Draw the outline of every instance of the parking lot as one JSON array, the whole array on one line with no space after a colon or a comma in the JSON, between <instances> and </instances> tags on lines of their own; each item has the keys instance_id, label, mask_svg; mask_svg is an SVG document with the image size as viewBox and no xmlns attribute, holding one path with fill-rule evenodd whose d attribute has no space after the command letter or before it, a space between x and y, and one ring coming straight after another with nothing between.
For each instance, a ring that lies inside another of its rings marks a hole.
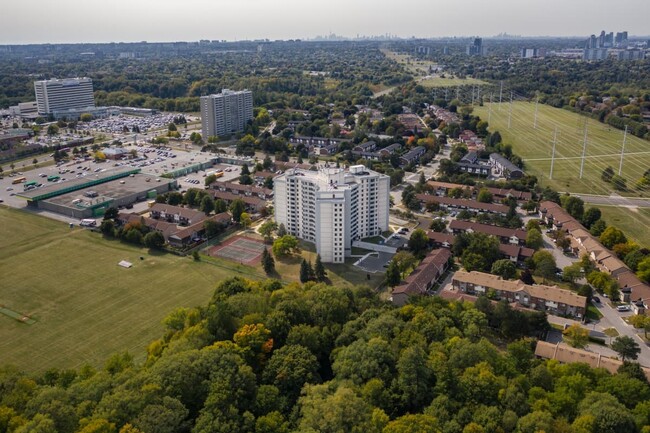
<instances>
[{"instance_id":1,"label":"parking lot","mask_svg":"<svg viewBox=\"0 0 650 433\"><path fill-rule=\"evenodd\" d=\"M137 157L126 160L108 160L101 162L96 162L91 159L85 160L79 158L53 166L41 167L26 171L17 168L13 174L5 171L0 182L0 198L3 204L17 208L24 208L27 204L25 200L15 195L25 191L25 185L35 182L34 188L51 184L55 182L64 182L75 179L95 176L104 171L119 167L128 167L139 168L143 173L160 176L167 172L207 162L214 158L213 154L195 151L189 152L162 147L135 146L124 146L129 152L133 150L137 151ZM239 177L242 166L226 164L218 164L213 167L180 176L177 180L179 185L182 190L189 188L203 188L207 171L217 170L221 169L224 174L218 181L230 181Z\"/></svg>"},{"instance_id":2,"label":"parking lot","mask_svg":"<svg viewBox=\"0 0 650 433\"><path fill-rule=\"evenodd\" d=\"M143 134L156 130L167 129L168 125L173 122L174 118L181 114L176 113L161 113L149 116L135 116L123 115L113 116L103 119L96 119L87 123L79 122L76 129L115 134L138 131ZM188 123L199 119L193 116L185 115L184 116Z\"/></svg>"}]
</instances>

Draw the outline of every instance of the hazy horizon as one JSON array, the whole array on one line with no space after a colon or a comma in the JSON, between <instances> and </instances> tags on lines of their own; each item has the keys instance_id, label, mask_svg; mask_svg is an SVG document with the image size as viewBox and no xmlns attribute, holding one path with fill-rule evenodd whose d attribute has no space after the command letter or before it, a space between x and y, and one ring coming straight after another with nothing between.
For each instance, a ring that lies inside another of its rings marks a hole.
<instances>
[{"instance_id":1,"label":"hazy horizon","mask_svg":"<svg viewBox=\"0 0 650 433\"><path fill-rule=\"evenodd\" d=\"M425 3L414 0L403 0L399 2L375 1L370 7L359 1L332 0L318 5L296 0L215 0L187 0L183 2L168 0L114 0L110 3L81 2L76 0L60 0L36 5L24 2L13 2L3 7L5 19L0 30L0 44L79 43L196 41L201 40L308 39L333 33L344 37L393 35L404 38L427 38L480 36L491 37L503 33L525 37L586 37L604 30L608 32L628 31L630 35L644 36L650 33L647 18L650 13L650 3L646 0L621 0L615 6L603 0L546 1L496 0L489 1L469 0L459 6L447 1L435 0Z\"/></svg>"}]
</instances>

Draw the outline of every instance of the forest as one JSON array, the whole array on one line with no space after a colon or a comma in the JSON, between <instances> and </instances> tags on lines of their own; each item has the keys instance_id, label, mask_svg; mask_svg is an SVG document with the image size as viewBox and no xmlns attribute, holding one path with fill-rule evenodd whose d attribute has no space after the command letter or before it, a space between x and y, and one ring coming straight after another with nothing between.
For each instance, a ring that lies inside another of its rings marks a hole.
<instances>
[{"instance_id":1,"label":"forest","mask_svg":"<svg viewBox=\"0 0 650 433\"><path fill-rule=\"evenodd\" d=\"M548 328L544 313L526 313L510 309L507 303L494 304L482 297L475 305L427 297L398 309L380 301L376 293L365 287L341 288L315 283L283 285L274 280L256 282L237 277L218 283L208 305L176 309L164 320L165 332L148 346L145 363L136 365L130 353L119 353L106 360L102 369L86 366L76 370L46 369L35 375L7 366L0 368L0 432L22 433L253 432L357 432L532 433L536 432L619 433L650 432L650 388L637 363L625 362L616 375L578 363L563 365L534 358L534 340Z\"/></svg>"}]
</instances>

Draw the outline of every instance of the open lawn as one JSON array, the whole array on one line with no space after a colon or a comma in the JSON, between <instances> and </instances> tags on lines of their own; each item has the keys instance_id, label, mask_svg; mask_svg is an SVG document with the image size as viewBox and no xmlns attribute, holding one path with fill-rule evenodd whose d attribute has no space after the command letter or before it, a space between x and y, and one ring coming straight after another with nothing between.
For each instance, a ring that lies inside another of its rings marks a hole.
<instances>
[{"instance_id":1,"label":"open lawn","mask_svg":"<svg viewBox=\"0 0 650 433\"><path fill-rule=\"evenodd\" d=\"M602 218L610 225L618 228L623 231L628 238L633 240L645 247L650 247L650 232L648 229L650 226L650 208L643 208L631 209L623 207L603 206L598 206L602 213Z\"/></svg>"},{"instance_id":2,"label":"open lawn","mask_svg":"<svg viewBox=\"0 0 650 433\"><path fill-rule=\"evenodd\" d=\"M203 305L208 301L217 282L239 273L254 279L256 270L222 261L215 261L210 264L168 254L149 254L147 250L104 239L99 234L76 228L72 230L65 224L32 214L0 206L0 272L1 278L0 303L13 310L33 317L37 322L30 326L0 314L0 364L12 363L27 371L39 371L50 367L73 368L86 363L99 367L114 352L127 350L139 360L144 359L147 344L163 334L162 319L176 307ZM122 259L134 263L131 269L120 268L117 264Z\"/></svg>"},{"instance_id":3,"label":"open lawn","mask_svg":"<svg viewBox=\"0 0 650 433\"><path fill-rule=\"evenodd\" d=\"M560 191L609 195L613 190L612 185L601 180L601 174L606 167L611 166L617 174L623 141L623 132L607 125L581 115L542 104L538 104L537 125L535 129L535 102L513 102L510 128L508 128L510 108L509 103L497 103L474 107L474 113L490 123L490 132L498 130L502 136L504 143L512 144L514 152L525 160L527 173L538 176L542 186L549 186ZM628 134L625 146L625 156L622 169L622 175L627 181L628 188L632 188L634 184L650 166L650 142ZM549 179L554 135L556 128L558 133L552 179ZM586 125L587 143L583 177L579 177ZM619 194L649 197L650 193L630 190Z\"/></svg>"},{"instance_id":4,"label":"open lawn","mask_svg":"<svg viewBox=\"0 0 650 433\"><path fill-rule=\"evenodd\" d=\"M472 78L463 78L444 76L446 77L436 76L428 76L418 80L418 84L428 88L443 88L447 87L468 86L478 86L487 85L490 84L484 81Z\"/></svg>"}]
</instances>

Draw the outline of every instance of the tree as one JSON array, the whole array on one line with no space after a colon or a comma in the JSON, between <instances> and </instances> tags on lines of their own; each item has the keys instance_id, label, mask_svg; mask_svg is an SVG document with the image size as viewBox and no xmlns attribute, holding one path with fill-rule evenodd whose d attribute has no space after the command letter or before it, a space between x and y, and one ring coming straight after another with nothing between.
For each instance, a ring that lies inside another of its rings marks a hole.
<instances>
[{"instance_id":1,"label":"tree","mask_svg":"<svg viewBox=\"0 0 650 433\"><path fill-rule=\"evenodd\" d=\"M615 245L621 243L626 243L627 239L622 231L612 226L605 229L602 233L599 238L602 244L606 247L610 249Z\"/></svg>"},{"instance_id":2,"label":"tree","mask_svg":"<svg viewBox=\"0 0 650 433\"><path fill-rule=\"evenodd\" d=\"M173 123L169 123L168 128L168 132L176 132L177 130L177 128L175 124Z\"/></svg>"},{"instance_id":3,"label":"tree","mask_svg":"<svg viewBox=\"0 0 650 433\"><path fill-rule=\"evenodd\" d=\"M635 328L639 329L643 329L646 339L648 338L647 336L650 329L650 317L643 314L634 315L629 317L629 321Z\"/></svg>"},{"instance_id":4,"label":"tree","mask_svg":"<svg viewBox=\"0 0 650 433\"><path fill-rule=\"evenodd\" d=\"M265 247L262 252L261 263L262 267L267 275L268 275L272 274L275 270L275 261L271 254L268 251L266 247Z\"/></svg>"},{"instance_id":5,"label":"tree","mask_svg":"<svg viewBox=\"0 0 650 433\"><path fill-rule=\"evenodd\" d=\"M430 225L430 229L436 232L444 232L446 228L446 221L441 219L433 219Z\"/></svg>"},{"instance_id":6,"label":"tree","mask_svg":"<svg viewBox=\"0 0 650 433\"><path fill-rule=\"evenodd\" d=\"M228 208L228 207L225 201L221 199L216 199L215 202L215 208L214 210L216 214L227 212Z\"/></svg>"},{"instance_id":7,"label":"tree","mask_svg":"<svg viewBox=\"0 0 650 433\"><path fill-rule=\"evenodd\" d=\"M604 182L609 182L611 181L613 176L614 176L614 171L612 167L608 166L609 167L605 168L601 174L601 180L606 181Z\"/></svg>"},{"instance_id":8,"label":"tree","mask_svg":"<svg viewBox=\"0 0 650 433\"><path fill-rule=\"evenodd\" d=\"M541 250L534 253L533 257L532 257L535 268L534 274L540 276L545 280L554 278L556 270L556 261L551 252L545 250Z\"/></svg>"},{"instance_id":9,"label":"tree","mask_svg":"<svg viewBox=\"0 0 650 433\"><path fill-rule=\"evenodd\" d=\"M231 202L229 209L235 222L240 222L241 216L245 211L246 207L245 202L241 199L236 199Z\"/></svg>"},{"instance_id":10,"label":"tree","mask_svg":"<svg viewBox=\"0 0 650 433\"><path fill-rule=\"evenodd\" d=\"M300 268L300 272L299 276L302 283L306 283L306 282L311 280L311 277L314 272L312 267L310 263L309 263L303 258Z\"/></svg>"},{"instance_id":11,"label":"tree","mask_svg":"<svg viewBox=\"0 0 650 433\"><path fill-rule=\"evenodd\" d=\"M534 228L527 231L526 240L526 246L535 250L539 250L544 244L544 241L541 232Z\"/></svg>"},{"instance_id":12,"label":"tree","mask_svg":"<svg viewBox=\"0 0 650 433\"><path fill-rule=\"evenodd\" d=\"M182 203L183 197L181 193L180 192L172 191L167 194L167 201L166 199L167 204L174 206L178 206Z\"/></svg>"},{"instance_id":13,"label":"tree","mask_svg":"<svg viewBox=\"0 0 650 433\"><path fill-rule=\"evenodd\" d=\"M315 260L314 270L315 278L319 281L323 281L326 279L327 273L325 268L322 262L320 254L317 254L316 261Z\"/></svg>"},{"instance_id":14,"label":"tree","mask_svg":"<svg viewBox=\"0 0 650 433\"><path fill-rule=\"evenodd\" d=\"M487 188L481 188L477 196L477 201L480 202L487 203L491 203L493 200L493 196Z\"/></svg>"},{"instance_id":15,"label":"tree","mask_svg":"<svg viewBox=\"0 0 650 433\"><path fill-rule=\"evenodd\" d=\"M401 273L397 264L394 260L391 260L386 271L386 282L389 287L394 287L398 285L401 281Z\"/></svg>"},{"instance_id":16,"label":"tree","mask_svg":"<svg viewBox=\"0 0 650 433\"><path fill-rule=\"evenodd\" d=\"M59 129L58 125L54 124L50 124L47 129L47 135L49 136L53 136L58 134L59 133Z\"/></svg>"},{"instance_id":17,"label":"tree","mask_svg":"<svg viewBox=\"0 0 650 433\"><path fill-rule=\"evenodd\" d=\"M589 230L595 222L601 219L601 213L600 209L595 207L591 207L585 212L582 218L582 222L584 226Z\"/></svg>"},{"instance_id":18,"label":"tree","mask_svg":"<svg viewBox=\"0 0 650 433\"><path fill-rule=\"evenodd\" d=\"M464 268L468 271L474 271L489 272L492 264L500 258L499 242L494 236L490 236L482 233L473 233L463 236L457 236L454 245L454 253L458 256L460 249L461 258L461 262ZM461 246L462 242L466 242L466 247Z\"/></svg>"},{"instance_id":19,"label":"tree","mask_svg":"<svg viewBox=\"0 0 650 433\"><path fill-rule=\"evenodd\" d=\"M297 239L293 236L289 235L285 235L275 240L273 244L272 249L274 255L279 257L288 255L298 248L298 243Z\"/></svg>"},{"instance_id":20,"label":"tree","mask_svg":"<svg viewBox=\"0 0 650 433\"><path fill-rule=\"evenodd\" d=\"M568 282L574 285L576 281L581 278L582 274L582 267L579 262L574 263L574 264L567 266L563 269L563 273L562 276L563 280Z\"/></svg>"},{"instance_id":21,"label":"tree","mask_svg":"<svg viewBox=\"0 0 650 433\"><path fill-rule=\"evenodd\" d=\"M216 181L217 178L215 174L211 174L211 175L205 177L204 182L205 186L208 186Z\"/></svg>"},{"instance_id":22,"label":"tree","mask_svg":"<svg viewBox=\"0 0 650 433\"><path fill-rule=\"evenodd\" d=\"M647 255L643 260L638 263L638 267L636 275L642 280L646 282L650 283L650 255Z\"/></svg>"},{"instance_id":23,"label":"tree","mask_svg":"<svg viewBox=\"0 0 650 433\"><path fill-rule=\"evenodd\" d=\"M591 226L590 230L589 230L591 234L598 237L599 236L604 232L607 227L606 223L603 219L599 219Z\"/></svg>"},{"instance_id":24,"label":"tree","mask_svg":"<svg viewBox=\"0 0 650 433\"><path fill-rule=\"evenodd\" d=\"M501 259L493 263L491 269L491 273L502 277L504 279L513 279L516 275L516 267L514 263L508 259Z\"/></svg>"},{"instance_id":25,"label":"tree","mask_svg":"<svg viewBox=\"0 0 650 433\"><path fill-rule=\"evenodd\" d=\"M113 220L117 218L119 213L119 210L115 207L110 207L105 211L104 216L104 220L108 219L112 219Z\"/></svg>"},{"instance_id":26,"label":"tree","mask_svg":"<svg viewBox=\"0 0 650 433\"><path fill-rule=\"evenodd\" d=\"M585 348L589 341L589 331L578 324L573 324L563 331L564 338L569 345L576 348Z\"/></svg>"},{"instance_id":27,"label":"tree","mask_svg":"<svg viewBox=\"0 0 650 433\"><path fill-rule=\"evenodd\" d=\"M279 224L277 231L277 235L280 237L284 236L288 234L286 228L282 222L281 224Z\"/></svg>"},{"instance_id":28,"label":"tree","mask_svg":"<svg viewBox=\"0 0 650 433\"><path fill-rule=\"evenodd\" d=\"M393 257L392 261L396 263L398 267L401 277L404 277L409 270L415 267L417 260L413 254L407 251L400 251Z\"/></svg>"},{"instance_id":29,"label":"tree","mask_svg":"<svg viewBox=\"0 0 650 433\"><path fill-rule=\"evenodd\" d=\"M625 191L627 188L626 183L626 179L621 176L617 175L613 175L615 176L612 176L611 182L614 188L619 191Z\"/></svg>"},{"instance_id":30,"label":"tree","mask_svg":"<svg viewBox=\"0 0 650 433\"><path fill-rule=\"evenodd\" d=\"M215 206L214 201L212 197L208 195L205 195L201 200L199 210L203 212L207 215L208 215L214 210Z\"/></svg>"},{"instance_id":31,"label":"tree","mask_svg":"<svg viewBox=\"0 0 650 433\"><path fill-rule=\"evenodd\" d=\"M319 364L317 358L306 347L299 345L286 345L274 352L264 370L262 377L265 382L275 386L280 390L281 394L289 398L290 403L294 403L305 383L314 383L320 381L318 370Z\"/></svg>"},{"instance_id":32,"label":"tree","mask_svg":"<svg viewBox=\"0 0 650 433\"><path fill-rule=\"evenodd\" d=\"M144 237L144 243L148 248L155 249L162 249L165 244L165 240L162 233L154 230L148 233Z\"/></svg>"},{"instance_id":33,"label":"tree","mask_svg":"<svg viewBox=\"0 0 650 433\"><path fill-rule=\"evenodd\" d=\"M213 238L218 235L222 231L224 227L223 224L213 220L208 219L204 221L204 227L206 236L208 239Z\"/></svg>"},{"instance_id":34,"label":"tree","mask_svg":"<svg viewBox=\"0 0 650 433\"><path fill-rule=\"evenodd\" d=\"M243 212L240 216L240 223L244 229L248 229L250 226L252 222L251 216L246 212Z\"/></svg>"},{"instance_id":35,"label":"tree","mask_svg":"<svg viewBox=\"0 0 650 433\"><path fill-rule=\"evenodd\" d=\"M269 242L272 241L273 237L273 232L277 230L278 228L276 222L270 219L266 221L259 227L258 232L264 237L265 241Z\"/></svg>"},{"instance_id":36,"label":"tree","mask_svg":"<svg viewBox=\"0 0 650 433\"><path fill-rule=\"evenodd\" d=\"M641 350L638 344L632 337L626 336L618 336L611 344L611 348L618 353L624 363L627 360L636 360Z\"/></svg>"},{"instance_id":37,"label":"tree","mask_svg":"<svg viewBox=\"0 0 650 433\"><path fill-rule=\"evenodd\" d=\"M408 242L408 246L415 256L423 256L426 251L429 241L429 239L424 230L420 229L415 229L411 235Z\"/></svg>"},{"instance_id":38,"label":"tree","mask_svg":"<svg viewBox=\"0 0 650 433\"><path fill-rule=\"evenodd\" d=\"M584 201L578 197L574 196L569 196L563 202L563 206L566 211L577 220L581 220L583 216L584 212Z\"/></svg>"},{"instance_id":39,"label":"tree","mask_svg":"<svg viewBox=\"0 0 650 433\"><path fill-rule=\"evenodd\" d=\"M108 237L114 237L115 235L115 224L113 220L109 219L104 219L100 225L100 230L102 234Z\"/></svg>"}]
</instances>

